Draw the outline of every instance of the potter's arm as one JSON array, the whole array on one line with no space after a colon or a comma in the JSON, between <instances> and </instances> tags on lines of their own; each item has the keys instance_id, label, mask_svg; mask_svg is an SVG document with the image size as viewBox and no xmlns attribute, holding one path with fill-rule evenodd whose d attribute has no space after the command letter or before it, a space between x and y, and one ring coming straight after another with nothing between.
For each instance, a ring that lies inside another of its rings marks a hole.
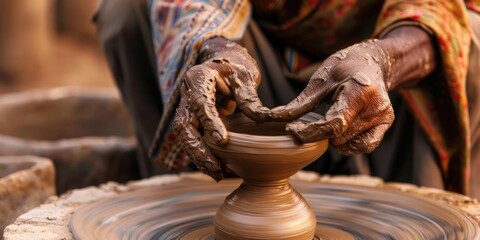
<instances>
[{"instance_id":1,"label":"potter's arm","mask_svg":"<svg viewBox=\"0 0 480 240\"><path fill-rule=\"evenodd\" d=\"M413 85L432 72L435 67L435 57L429 34L420 28L409 26L403 26L389 32L384 38L360 43L339 51L328 58L314 74L306 87L299 96L287 105L278 107L272 110L274 119L278 121L291 121L312 110L322 102L330 101L332 105L322 120L307 124L299 122L294 122L287 125L287 130L291 132L304 142L309 142L324 139L330 139L331 144L338 152L348 155L371 152L375 149L394 120L394 113L388 95L388 91L402 86Z\"/></svg>"},{"instance_id":2,"label":"potter's arm","mask_svg":"<svg viewBox=\"0 0 480 240\"><path fill-rule=\"evenodd\" d=\"M436 66L435 53L430 35L424 30L418 27L412 26L403 26L394 29L385 35L378 43L381 49L385 52L386 56L383 73L385 73L384 79L387 90L393 90L402 87L415 85L420 80L432 73Z\"/></svg>"}]
</instances>

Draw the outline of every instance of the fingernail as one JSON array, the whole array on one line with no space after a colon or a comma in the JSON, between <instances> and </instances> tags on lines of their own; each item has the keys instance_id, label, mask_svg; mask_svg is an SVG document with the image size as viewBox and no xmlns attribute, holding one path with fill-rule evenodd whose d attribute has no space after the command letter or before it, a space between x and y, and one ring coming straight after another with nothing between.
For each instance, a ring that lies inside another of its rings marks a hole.
<instances>
[{"instance_id":1,"label":"fingernail","mask_svg":"<svg viewBox=\"0 0 480 240\"><path fill-rule=\"evenodd\" d=\"M218 132L214 131L211 135L213 139L217 144L221 142L223 138L221 136Z\"/></svg>"}]
</instances>

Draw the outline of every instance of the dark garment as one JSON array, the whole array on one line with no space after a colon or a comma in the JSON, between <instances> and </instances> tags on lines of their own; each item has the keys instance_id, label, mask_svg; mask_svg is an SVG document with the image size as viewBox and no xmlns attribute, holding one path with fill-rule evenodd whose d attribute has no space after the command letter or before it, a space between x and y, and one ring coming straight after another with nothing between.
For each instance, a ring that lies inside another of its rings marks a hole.
<instances>
[{"instance_id":1,"label":"dark garment","mask_svg":"<svg viewBox=\"0 0 480 240\"><path fill-rule=\"evenodd\" d=\"M153 162L149 160L146 149L150 146L163 110L162 102L157 80L154 51L149 22L146 9L146 0L109 0L101 2L93 19L97 26L98 36L117 85L121 92L124 101L134 122L139 149L137 156L142 178L166 172Z\"/></svg>"},{"instance_id":2,"label":"dark garment","mask_svg":"<svg viewBox=\"0 0 480 240\"><path fill-rule=\"evenodd\" d=\"M139 163L144 177L165 172L147 158L147 153L155 133L163 109L156 75L154 55L145 0L116 0L102 2L96 15L99 37L115 79L134 121L139 145ZM407 108L406 104L395 92L390 95L396 119L379 146L372 154L363 154L352 157L340 155L331 149L318 160L304 169L329 174L364 174L378 176L388 181L406 182L424 186L443 188L443 182L436 154L420 127ZM271 45L253 21L249 26L246 33L239 43L248 49L249 53L257 60L262 74L262 81L259 87L259 95L266 107L271 107L285 104L295 97L303 87L297 82L287 79L282 69L284 68ZM472 137L472 196L480 197L480 173L480 157L476 150L480 150L480 112L478 107L480 86L480 75L470 68L467 84L470 105ZM479 67L478 36L477 32L476 45L471 54L477 57L476 67ZM324 105L316 111L322 114L328 106ZM480 21L471 24L479 29Z\"/></svg>"}]
</instances>

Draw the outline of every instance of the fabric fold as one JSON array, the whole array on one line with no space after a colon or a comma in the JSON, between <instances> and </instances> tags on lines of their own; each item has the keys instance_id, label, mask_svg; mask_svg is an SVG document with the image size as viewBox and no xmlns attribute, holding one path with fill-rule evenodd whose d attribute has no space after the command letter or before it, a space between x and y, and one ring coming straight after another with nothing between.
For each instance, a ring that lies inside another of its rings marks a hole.
<instances>
[{"instance_id":1,"label":"fabric fold","mask_svg":"<svg viewBox=\"0 0 480 240\"><path fill-rule=\"evenodd\" d=\"M390 26L402 21L414 21L420 23L430 29L433 33L433 38L438 50L440 60L437 73L414 87L402 90L402 95L409 105L412 112L426 132L439 157L439 164L442 170L448 190L468 194L470 154L470 137L468 109L466 93L466 75L468 63L470 40L470 27L468 19L466 6L464 1L458 0L445 1L421 0L406 1L398 0L387 0L384 4L373 36L377 36Z\"/></svg>"}]
</instances>

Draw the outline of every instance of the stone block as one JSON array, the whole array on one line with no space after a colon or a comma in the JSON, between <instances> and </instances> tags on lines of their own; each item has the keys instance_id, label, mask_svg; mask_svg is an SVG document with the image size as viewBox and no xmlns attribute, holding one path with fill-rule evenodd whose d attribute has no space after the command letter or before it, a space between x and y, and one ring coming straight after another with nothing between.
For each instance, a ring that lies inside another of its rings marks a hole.
<instances>
[{"instance_id":1,"label":"stone block","mask_svg":"<svg viewBox=\"0 0 480 240\"><path fill-rule=\"evenodd\" d=\"M55 173L53 164L49 159L31 156L4 156L0 158L0 236L3 235L3 231L6 226L14 221L21 214L33 208L38 206L44 202L51 196L55 194Z\"/></svg>"}]
</instances>

